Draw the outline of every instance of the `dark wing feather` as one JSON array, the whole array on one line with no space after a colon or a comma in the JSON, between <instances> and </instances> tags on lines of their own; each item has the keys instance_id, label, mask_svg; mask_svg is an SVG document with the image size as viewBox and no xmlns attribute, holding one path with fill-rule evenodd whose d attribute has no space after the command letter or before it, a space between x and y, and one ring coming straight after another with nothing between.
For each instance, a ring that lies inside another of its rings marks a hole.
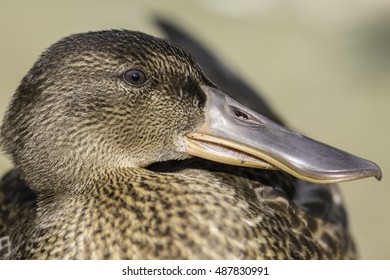
<instances>
[{"instance_id":1,"label":"dark wing feather","mask_svg":"<svg viewBox=\"0 0 390 280\"><path fill-rule=\"evenodd\" d=\"M27 216L29 211L34 211L36 206L36 196L35 194L20 177L20 176L16 170L11 170L1 178L0 183L0 241L1 239L0 248L0 259L5 258L9 250L9 236L13 226L19 223L23 218Z\"/></svg>"}]
</instances>

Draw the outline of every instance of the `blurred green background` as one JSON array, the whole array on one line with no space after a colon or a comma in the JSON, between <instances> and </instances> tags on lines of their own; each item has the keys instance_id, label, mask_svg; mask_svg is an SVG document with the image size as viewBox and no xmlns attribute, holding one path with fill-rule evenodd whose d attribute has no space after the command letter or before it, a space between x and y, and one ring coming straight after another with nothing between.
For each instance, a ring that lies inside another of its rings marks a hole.
<instances>
[{"instance_id":1,"label":"blurred green background","mask_svg":"<svg viewBox=\"0 0 390 280\"><path fill-rule=\"evenodd\" d=\"M157 35L162 35L153 24L153 15L160 15L168 17L196 35L256 88L260 90L290 126L314 138L376 162L381 166L384 176L381 183L372 178L342 184L342 189L349 212L351 226L363 259L390 259L390 218L390 191L387 171L390 167L389 149L390 89L390 0L353 0L348 1L326 0L317 1L303 0L282 1L278 0L210 0L188 1L171 0L159 1L144 0L100 1L96 0L74 1L18 1L2 0L0 4L0 114L2 118L10 98L22 77L44 49L62 37L73 33L104 29L121 28L138 30ZM5 172L12 164L1 154L0 173Z\"/></svg>"}]
</instances>

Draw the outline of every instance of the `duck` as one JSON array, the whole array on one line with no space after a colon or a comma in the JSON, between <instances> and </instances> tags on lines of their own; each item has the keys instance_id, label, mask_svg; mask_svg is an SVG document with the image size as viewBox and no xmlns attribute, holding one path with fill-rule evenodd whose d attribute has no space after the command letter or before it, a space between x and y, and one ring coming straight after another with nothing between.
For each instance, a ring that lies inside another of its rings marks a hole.
<instances>
[{"instance_id":1,"label":"duck","mask_svg":"<svg viewBox=\"0 0 390 280\"><path fill-rule=\"evenodd\" d=\"M79 33L61 39L44 52L22 80L11 100L3 121L0 134L2 147L16 168L3 177L0 184L1 217L0 222L0 238L7 241L0 251L5 259L354 259L357 255L342 199L336 183L370 177L381 178L381 170L375 163L319 142L289 129L236 101L221 90L205 74L193 56L175 43L140 32L121 29Z\"/></svg>"}]
</instances>

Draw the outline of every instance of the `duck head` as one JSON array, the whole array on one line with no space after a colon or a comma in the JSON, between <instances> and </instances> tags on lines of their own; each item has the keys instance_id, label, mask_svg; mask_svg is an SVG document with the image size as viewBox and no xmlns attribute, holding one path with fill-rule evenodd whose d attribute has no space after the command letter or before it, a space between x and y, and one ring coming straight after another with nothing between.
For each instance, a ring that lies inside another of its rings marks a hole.
<instances>
[{"instance_id":1,"label":"duck head","mask_svg":"<svg viewBox=\"0 0 390 280\"><path fill-rule=\"evenodd\" d=\"M46 50L23 79L12 100L1 129L2 144L5 151L9 154L24 178L38 191L42 191L40 186L60 184L65 189L67 184L103 170L119 168L137 168L161 161L183 159L194 156L229 164L261 168L278 168L307 181L325 183L350 180L373 176L380 178L381 174L378 166L371 162L331 147L284 128L233 100L217 89L205 75L191 55L169 42L143 33L123 30L112 30L72 35L59 41Z\"/></svg>"}]
</instances>

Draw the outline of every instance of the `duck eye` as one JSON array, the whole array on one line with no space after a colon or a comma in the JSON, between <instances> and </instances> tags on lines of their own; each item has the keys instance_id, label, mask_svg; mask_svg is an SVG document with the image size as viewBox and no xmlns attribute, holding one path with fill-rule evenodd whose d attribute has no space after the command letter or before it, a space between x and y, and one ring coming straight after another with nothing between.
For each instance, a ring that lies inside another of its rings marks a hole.
<instances>
[{"instance_id":1,"label":"duck eye","mask_svg":"<svg viewBox=\"0 0 390 280\"><path fill-rule=\"evenodd\" d=\"M126 82L131 85L138 86L139 86L143 85L146 81L147 79L145 75L141 70L137 69L132 69L125 72L123 77Z\"/></svg>"}]
</instances>

